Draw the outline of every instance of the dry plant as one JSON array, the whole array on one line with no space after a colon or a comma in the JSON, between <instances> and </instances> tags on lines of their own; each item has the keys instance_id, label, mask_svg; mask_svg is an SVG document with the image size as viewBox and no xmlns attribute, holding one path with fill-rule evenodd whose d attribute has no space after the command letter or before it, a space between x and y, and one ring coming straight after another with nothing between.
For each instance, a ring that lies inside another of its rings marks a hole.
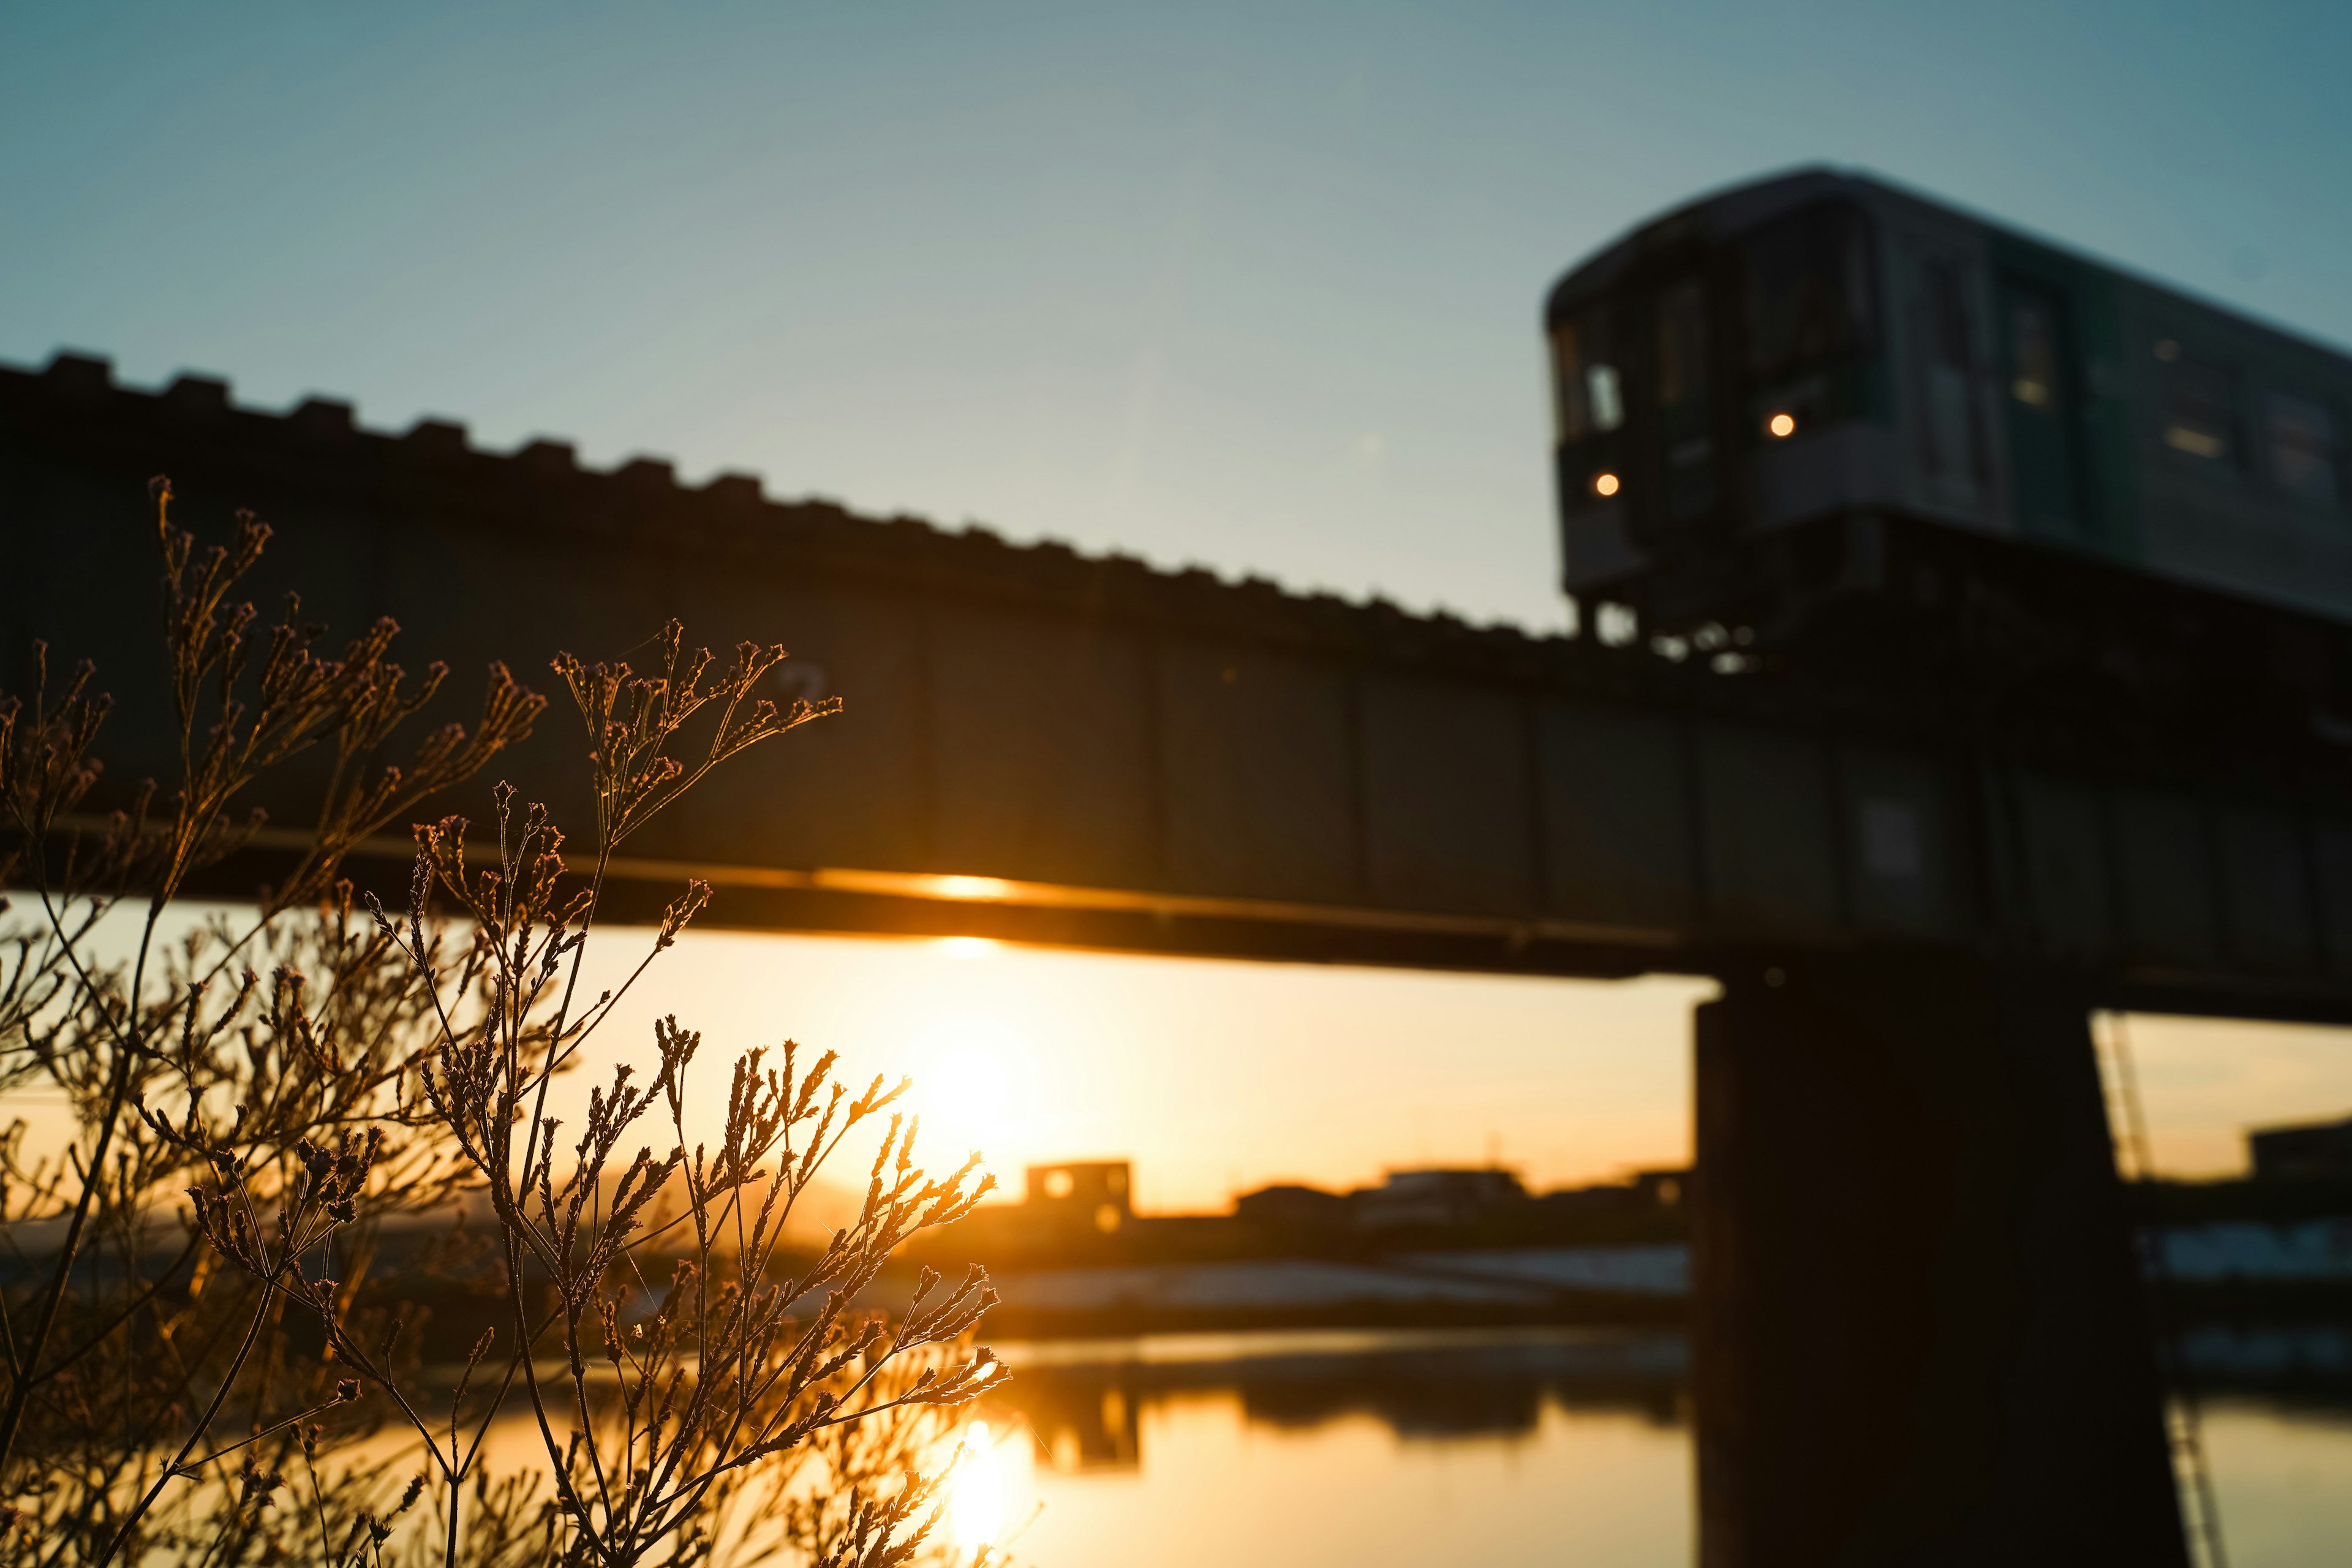
<instances>
[{"instance_id":1,"label":"dry plant","mask_svg":"<svg viewBox=\"0 0 2352 1568\"><path fill-rule=\"evenodd\" d=\"M233 591L263 554L268 529L242 515L232 544L200 552L156 484L166 652L180 778L131 790L109 816L87 810L108 703L86 662L53 686L41 649L30 694L0 698L0 879L20 907L0 902L0 1090L54 1113L9 1124L0 1155L0 1563L32 1564L257 1562L626 1564L772 1561L862 1568L948 1560L938 1511L950 1412L1003 1377L970 1333L994 1297L978 1268L950 1286L926 1268L895 1316L866 1307L893 1251L917 1231L961 1217L992 1183L971 1162L940 1181L914 1165L915 1129L889 1109L908 1085L852 1090L793 1042L736 1058L717 1143L690 1142L687 1106L701 1036L668 1016L655 1026L649 1073L616 1068L568 1134L548 1096L710 895L690 883L620 986L588 997L582 967L615 847L726 759L833 710L752 696L784 650L743 644L724 671L664 627L654 673L557 657L553 667L583 719L596 815L591 870L575 878L545 809L494 789L495 850L454 816L420 826L406 906L390 911L341 877L349 853L530 733L546 703L494 665L478 723L434 730L394 765L393 739L444 684L439 664L412 687L388 656L396 627L383 620L330 658L295 601L265 634ZM190 880L256 845L259 814L234 815L256 777L315 747L332 750L317 818L274 882L234 914L188 915ZM861 1213L813 1258L784 1248L794 1204L860 1126L879 1133ZM488 1321L468 1349L433 1321L428 1301Z\"/></svg>"}]
</instances>

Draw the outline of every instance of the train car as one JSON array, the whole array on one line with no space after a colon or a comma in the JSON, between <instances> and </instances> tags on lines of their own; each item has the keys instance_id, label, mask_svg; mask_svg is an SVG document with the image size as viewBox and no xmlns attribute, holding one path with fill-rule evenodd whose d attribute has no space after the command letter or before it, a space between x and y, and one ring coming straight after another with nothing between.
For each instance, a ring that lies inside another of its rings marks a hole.
<instances>
[{"instance_id":1,"label":"train car","mask_svg":"<svg viewBox=\"0 0 2352 1568\"><path fill-rule=\"evenodd\" d=\"M1743 669L1985 707L2029 700L2058 719L2169 743L2189 729L2220 744L2352 744L2352 357L2055 246L1858 174L1811 168L1718 192L1643 226L1569 272L1547 300L1565 585L1609 634Z\"/></svg>"}]
</instances>

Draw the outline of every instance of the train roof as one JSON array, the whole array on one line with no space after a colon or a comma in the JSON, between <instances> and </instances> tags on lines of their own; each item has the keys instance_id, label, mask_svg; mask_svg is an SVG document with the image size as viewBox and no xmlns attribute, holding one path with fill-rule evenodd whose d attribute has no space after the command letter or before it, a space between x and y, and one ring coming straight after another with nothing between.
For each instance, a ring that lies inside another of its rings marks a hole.
<instances>
[{"instance_id":1,"label":"train roof","mask_svg":"<svg viewBox=\"0 0 2352 1568\"><path fill-rule=\"evenodd\" d=\"M1698 240L1722 242L1789 213L1826 201L1843 199L1878 214L1896 209L1972 225L2020 246L2036 248L2076 266L2103 272L2181 306L2226 320L2240 330L2252 331L2294 353L2320 354L2340 362L2352 361L2352 351L2301 330L2281 325L2116 262L1872 175L1817 163L1722 187L1640 224L1564 274L1547 295L1544 319L1549 325L1582 302L1613 286L1632 266L1647 257Z\"/></svg>"}]
</instances>

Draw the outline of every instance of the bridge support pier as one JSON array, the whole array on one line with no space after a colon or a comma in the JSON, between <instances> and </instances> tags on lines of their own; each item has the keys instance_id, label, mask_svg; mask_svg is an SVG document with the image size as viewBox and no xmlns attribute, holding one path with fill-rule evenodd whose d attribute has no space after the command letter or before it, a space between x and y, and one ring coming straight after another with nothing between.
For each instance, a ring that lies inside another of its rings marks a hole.
<instances>
[{"instance_id":1,"label":"bridge support pier","mask_svg":"<svg viewBox=\"0 0 2352 1568\"><path fill-rule=\"evenodd\" d=\"M2154 1364L2085 1006L2051 976L1958 955L1852 953L1739 963L1726 976L1724 996L1697 1009L1695 1354L1701 1568L1828 1568L1832 1565L2119 1563L2179 1568L2188 1563Z\"/></svg>"}]
</instances>

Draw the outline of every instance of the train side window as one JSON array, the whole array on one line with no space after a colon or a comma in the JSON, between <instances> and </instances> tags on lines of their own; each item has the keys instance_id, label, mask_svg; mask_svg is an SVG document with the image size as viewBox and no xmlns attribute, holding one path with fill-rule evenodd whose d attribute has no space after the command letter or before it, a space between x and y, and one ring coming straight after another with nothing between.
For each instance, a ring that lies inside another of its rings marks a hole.
<instances>
[{"instance_id":1,"label":"train side window","mask_svg":"<svg viewBox=\"0 0 2352 1568\"><path fill-rule=\"evenodd\" d=\"M2055 415L2058 411L2059 365L2056 328L2050 310L2039 301L2019 300L2011 308L2011 395L2018 403L2042 414Z\"/></svg>"},{"instance_id":2,"label":"train side window","mask_svg":"<svg viewBox=\"0 0 2352 1568\"><path fill-rule=\"evenodd\" d=\"M1921 263L1919 305L1930 471L1972 488L1981 468L1972 374L1974 356L1966 281L1960 268L1946 261L1930 260Z\"/></svg>"},{"instance_id":3,"label":"train side window","mask_svg":"<svg viewBox=\"0 0 2352 1568\"><path fill-rule=\"evenodd\" d=\"M2284 395L2273 395L2268 401L2268 437L2272 479L2280 489L2303 500L2334 508L2338 502L2341 458L2335 424L2327 409L2315 402Z\"/></svg>"},{"instance_id":4,"label":"train side window","mask_svg":"<svg viewBox=\"0 0 2352 1568\"><path fill-rule=\"evenodd\" d=\"M2001 384L2005 387L2011 497L2019 521L2030 532L2090 545L2099 542L2097 521L2090 510L2084 480L2087 476L2073 418L2072 352L2066 294L2028 275L2006 274L1998 282Z\"/></svg>"},{"instance_id":5,"label":"train side window","mask_svg":"<svg viewBox=\"0 0 2352 1568\"><path fill-rule=\"evenodd\" d=\"M2166 447L2188 458L2218 470L2236 468L2238 459L2235 375L2227 368L2184 355L2166 361L2162 438Z\"/></svg>"}]
</instances>

